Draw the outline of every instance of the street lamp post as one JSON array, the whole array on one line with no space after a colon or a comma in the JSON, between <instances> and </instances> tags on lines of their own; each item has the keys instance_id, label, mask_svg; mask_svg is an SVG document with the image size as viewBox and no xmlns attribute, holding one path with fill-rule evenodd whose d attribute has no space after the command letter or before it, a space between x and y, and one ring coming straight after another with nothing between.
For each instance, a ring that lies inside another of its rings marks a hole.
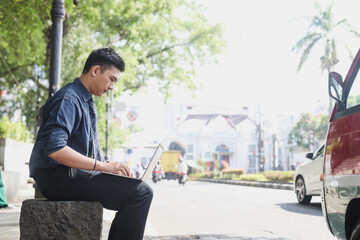
<instances>
[{"instance_id":1,"label":"street lamp post","mask_svg":"<svg viewBox=\"0 0 360 240\"><path fill-rule=\"evenodd\" d=\"M62 46L63 24L63 20L65 13L64 0L53 0L51 12L52 23L51 38L50 66L49 83L49 99L59 88L60 83L61 67L61 56Z\"/></svg>"}]
</instances>

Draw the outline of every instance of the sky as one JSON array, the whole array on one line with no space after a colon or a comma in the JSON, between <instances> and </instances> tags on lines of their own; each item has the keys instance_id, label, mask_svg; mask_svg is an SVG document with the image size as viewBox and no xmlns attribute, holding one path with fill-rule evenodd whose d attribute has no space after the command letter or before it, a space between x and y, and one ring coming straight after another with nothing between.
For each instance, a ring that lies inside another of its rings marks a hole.
<instances>
[{"instance_id":1,"label":"sky","mask_svg":"<svg viewBox=\"0 0 360 240\"><path fill-rule=\"evenodd\" d=\"M218 56L219 65L212 64L198 68L195 80L204 86L196 93L196 97L192 98L180 89L174 98L169 99L170 103L185 102L192 105L213 106L218 106L236 109L247 107L260 109L264 115L291 115L306 112L313 112L319 104L328 104L329 99L327 91L327 73L320 70L320 53L315 49L313 54L304 65L301 71L297 73L297 67L300 56L291 51L292 47L306 34L308 25L301 17L306 16L313 16L317 13L314 7L315 2L319 3L323 7L333 4L333 13L336 21L346 17L350 24L360 31L360 15L357 11L360 7L360 1L352 0L337 1L323 0L316 1L309 0L298 1L288 0L253 0L249 1L241 0L196 0L207 8L205 14L208 18L210 23L222 23L225 28L224 37L227 43L226 51ZM154 84L149 83L148 95L138 94L123 99L131 104L140 105L153 110L152 105L162 102L162 98L157 92ZM345 77L352 60L343 54L335 70ZM359 40L355 41L344 34L344 37L340 37L341 41L349 45L355 55L360 46ZM154 99L153 103L145 100L150 98Z\"/></svg>"},{"instance_id":2,"label":"sky","mask_svg":"<svg viewBox=\"0 0 360 240\"><path fill-rule=\"evenodd\" d=\"M203 82L204 88L200 96L201 100L234 107L239 106L260 105L262 110L269 113L275 111L281 114L287 114L312 111L315 104L320 101L328 101L327 86L327 72L322 73L319 68L320 64L319 59L320 55L315 52L308 60L301 71L297 73L297 67L300 56L290 51L296 42L306 34L307 28L307 23L299 18L303 16L312 16L316 14L314 7L315 1L300 1L278 0L271 1L261 0L250 1L232 0L202 0L208 7L207 15L210 21L223 22L226 27L225 37L228 43L227 51L220 57L220 66L204 68L199 74L199 79ZM337 1L333 6L334 19L348 18L350 22L360 26L360 19L354 9L359 9L360 3L353 1ZM351 61L344 56L345 67L338 66L340 73L345 76ZM332 1L317 1L322 6L328 6ZM360 45L354 44L353 52L356 53ZM219 85L221 86L222 94L219 93Z\"/></svg>"}]
</instances>

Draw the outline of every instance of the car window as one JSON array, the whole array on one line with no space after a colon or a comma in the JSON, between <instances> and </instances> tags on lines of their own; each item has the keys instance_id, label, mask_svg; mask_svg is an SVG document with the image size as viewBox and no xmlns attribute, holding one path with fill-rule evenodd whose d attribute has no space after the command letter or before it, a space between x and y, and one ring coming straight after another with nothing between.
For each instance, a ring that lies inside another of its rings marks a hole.
<instances>
[{"instance_id":1,"label":"car window","mask_svg":"<svg viewBox=\"0 0 360 240\"><path fill-rule=\"evenodd\" d=\"M325 150L324 146L324 144L316 153L314 157L312 158L315 159L319 157L323 157L324 155L324 148Z\"/></svg>"},{"instance_id":2,"label":"car window","mask_svg":"<svg viewBox=\"0 0 360 240\"><path fill-rule=\"evenodd\" d=\"M359 74L358 73L353 83L353 86L352 86L347 99L347 103L346 107L347 109L360 104L360 80L357 79L360 78Z\"/></svg>"}]
</instances>

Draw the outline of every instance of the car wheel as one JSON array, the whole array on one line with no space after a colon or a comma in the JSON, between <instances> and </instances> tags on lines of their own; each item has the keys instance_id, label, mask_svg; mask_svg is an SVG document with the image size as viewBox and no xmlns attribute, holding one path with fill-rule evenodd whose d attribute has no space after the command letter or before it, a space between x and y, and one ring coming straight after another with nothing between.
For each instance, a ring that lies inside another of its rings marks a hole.
<instances>
[{"instance_id":1,"label":"car wheel","mask_svg":"<svg viewBox=\"0 0 360 240\"><path fill-rule=\"evenodd\" d=\"M310 195L306 195L306 189L304 181L302 177L298 177L296 181L296 195L297 199L300 204L309 204L311 200L312 196Z\"/></svg>"},{"instance_id":2,"label":"car wheel","mask_svg":"<svg viewBox=\"0 0 360 240\"><path fill-rule=\"evenodd\" d=\"M350 240L359 240L360 238L360 218L355 224L352 232Z\"/></svg>"}]
</instances>

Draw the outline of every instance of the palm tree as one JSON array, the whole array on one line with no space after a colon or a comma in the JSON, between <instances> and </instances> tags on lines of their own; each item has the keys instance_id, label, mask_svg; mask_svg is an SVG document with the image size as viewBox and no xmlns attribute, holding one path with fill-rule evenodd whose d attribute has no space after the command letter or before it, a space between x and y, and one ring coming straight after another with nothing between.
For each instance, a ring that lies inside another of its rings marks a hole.
<instances>
[{"instance_id":1,"label":"palm tree","mask_svg":"<svg viewBox=\"0 0 360 240\"><path fill-rule=\"evenodd\" d=\"M323 9L321 9L319 5L315 3L315 7L318 12L317 15L305 18L309 23L308 31L305 36L298 41L292 49L292 51L297 53L301 52L301 57L298 66L297 71L300 71L304 63L308 58L312 51L314 47L319 45L324 48L322 55L320 59L321 64L320 67L322 71L326 70L328 74L338 62L339 62L337 48L340 42L339 36L345 37L340 32L350 33L359 38L359 34L355 31L353 31L345 18L339 21L335 22L332 12L332 5L329 6ZM342 44L348 52L350 58L353 58L353 55L349 47L345 44ZM332 109L330 100L330 107L329 111L333 110Z\"/></svg>"}]
</instances>

